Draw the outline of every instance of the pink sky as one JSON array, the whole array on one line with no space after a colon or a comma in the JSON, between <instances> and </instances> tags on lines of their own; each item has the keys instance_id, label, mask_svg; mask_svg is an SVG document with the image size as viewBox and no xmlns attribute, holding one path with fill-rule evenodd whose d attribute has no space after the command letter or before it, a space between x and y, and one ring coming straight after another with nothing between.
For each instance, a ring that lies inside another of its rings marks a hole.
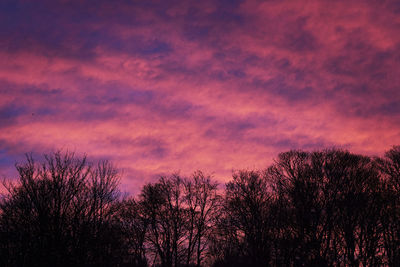
<instances>
[{"instance_id":1,"label":"pink sky","mask_svg":"<svg viewBox=\"0 0 400 267\"><path fill-rule=\"evenodd\" d=\"M110 159L123 171L122 190L134 193L145 183L160 175L178 171L186 176L198 169L211 173L221 182L228 181L233 169L266 168L279 153L292 149L312 150L335 147L370 155L381 155L392 146L400 143L400 5L398 1L118 1L28 1L4 0L0 5L0 175L15 177L14 162L23 160L24 152L39 155L61 149L88 154L89 160Z\"/></svg>"}]
</instances>

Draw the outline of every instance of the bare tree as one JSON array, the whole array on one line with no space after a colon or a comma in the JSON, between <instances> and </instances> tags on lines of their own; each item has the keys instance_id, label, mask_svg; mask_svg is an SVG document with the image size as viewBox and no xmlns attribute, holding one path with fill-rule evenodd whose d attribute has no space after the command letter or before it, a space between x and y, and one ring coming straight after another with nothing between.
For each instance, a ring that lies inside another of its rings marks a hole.
<instances>
[{"instance_id":1,"label":"bare tree","mask_svg":"<svg viewBox=\"0 0 400 267\"><path fill-rule=\"evenodd\" d=\"M3 242L7 244L6 266L86 266L99 264L103 266L112 265L114 260L113 251L119 244L109 237L114 230L113 225L109 223L114 212L112 206L118 197L118 175L114 167L109 162L103 162L94 167L87 162L86 157L80 158L71 153L56 152L50 155L46 155L44 163L36 163L32 156L28 155L26 163L16 165L19 175L19 180L15 183L7 183L8 195L0 202L2 232L4 237Z\"/></svg>"},{"instance_id":2,"label":"bare tree","mask_svg":"<svg viewBox=\"0 0 400 267\"><path fill-rule=\"evenodd\" d=\"M380 221L382 203L379 174L374 163L370 158L339 150L329 150L311 153L299 151L292 151L280 154L275 164L269 168L268 172L271 177L282 213L287 217L287 222L283 219L278 221L283 224L281 228L284 243L280 247L283 254L282 258L288 259L296 265L318 266L322 265L337 266L345 265L354 266L364 265L373 266L382 264L380 245L381 230Z\"/></svg>"},{"instance_id":3,"label":"bare tree","mask_svg":"<svg viewBox=\"0 0 400 267\"><path fill-rule=\"evenodd\" d=\"M214 233L214 225L215 225L221 203L221 198L217 190L218 184L212 181L210 176L206 176L203 172L198 171L193 174L192 179L187 179L185 182L185 206L187 210L187 227L188 231L187 236L187 257L186 264L189 265L192 261L194 256L197 267L202 265L201 264L209 247L212 236Z\"/></svg>"},{"instance_id":4,"label":"bare tree","mask_svg":"<svg viewBox=\"0 0 400 267\"><path fill-rule=\"evenodd\" d=\"M400 263L400 223L399 225L400 217L400 146L395 146L385 154L385 157L376 159L384 179L383 188L384 186L383 194L384 198L383 215L381 218L383 230L383 242L388 266L398 266Z\"/></svg>"},{"instance_id":5,"label":"bare tree","mask_svg":"<svg viewBox=\"0 0 400 267\"><path fill-rule=\"evenodd\" d=\"M146 250L145 246L145 242L146 232L148 231L149 223L146 216L144 215L142 207L134 198L129 198L118 203L118 214L117 219L121 229L124 236L123 241L123 245L125 249L123 250L126 254L123 255L123 263L127 266L132 266L141 267L147 266Z\"/></svg>"},{"instance_id":6,"label":"bare tree","mask_svg":"<svg viewBox=\"0 0 400 267\"><path fill-rule=\"evenodd\" d=\"M269 187L269 183L261 172L253 171L238 171L233 174L233 180L226 185L226 192L224 208L225 217L220 222L219 229L221 236L216 245L224 248L222 261L218 265L240 265L244 264L254 266L265 266L269 264L271 257L270 222L268 216L271 197L271 191ZM231 245L236 243L236 247Z\"/></svg>"},{"instance_id":7,"label":"bare tree","mask_svg":"<svg viewBox=\"0 0 400 267\"><path fill-rule=\"evenodd\" d=\"M264 170L243 170L234 172L231 181L226 184L225 194L221 195L216 182L202 172L197 170L189 179L176 174L160 177L158 181L145 185L139 196L120 200L119 175L115 167L107 161L90 164L85 157L78 157L72 153L58 152L45 156L43 162L36 162L29 154L25 163L17 164L18 180L14 182L3 182L8 191L0 199L0 266L160 266L167 267L190 266L357 266L398 266L400 262L400 147L394 147L382 158L372 158L336 149L311 152L293 151L281 153L271 166Z\"/></svg>"},{"instance_id":8,"label":"bare tree","mask_svg":"<svg viewBox=\"0 0 400 267\"><path fill-rule=\"evenodd\" d=\"M162 266L168 267L173 266L177 266L184 261L185 250L184 245L185 240L186 222L185 210L183 208L184 204L183 185L183 179L178 175L175 174L170 177L161 177L157 183L153 184L149 184L144 187L140 196L140 203L149 225L148 231L146 235L146 239L149 246L149 251L153 253L154 262L159 260Z\"/></svg>"}]
</instances>

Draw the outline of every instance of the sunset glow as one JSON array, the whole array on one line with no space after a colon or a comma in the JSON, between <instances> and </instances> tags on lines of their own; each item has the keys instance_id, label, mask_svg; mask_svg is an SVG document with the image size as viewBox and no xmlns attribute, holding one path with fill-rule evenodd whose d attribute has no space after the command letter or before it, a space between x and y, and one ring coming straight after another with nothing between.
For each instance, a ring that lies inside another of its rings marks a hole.
<instances>
[{"instance_id":1,"label":"sunset glow","mask_svg":"<svg viewBox=\"0 0 400 267\"><path fill-rule=\"evenodd\" d=\"M14 163L23 160L25 153L43 154L60 149L88 155L89 159L109 159L122 170L122 191L137 192L141 186L162 174L179 171L186 176L199 169L212 174L220 183L228 180L233 169L266 168L280 152L295 149L311 150L335 147L369 155L380 155L400 142L400 1L124 1L46 1L3 0L0 6L0 177L16 177Z\"/></svg>"}]
</instances>

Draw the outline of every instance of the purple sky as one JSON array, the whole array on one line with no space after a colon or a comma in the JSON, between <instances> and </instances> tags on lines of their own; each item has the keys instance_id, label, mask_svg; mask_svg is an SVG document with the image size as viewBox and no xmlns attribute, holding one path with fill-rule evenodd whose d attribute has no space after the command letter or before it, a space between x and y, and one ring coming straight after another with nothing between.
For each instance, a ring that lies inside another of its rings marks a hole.
<instances>
[{"instance_id":1,"label":"purple sky","mask_svg":"<svg viewBox=\"0 0 400 267\"><path fill-rule=\"evenodd\" d=\"M315 150L332 146L370 155L381 155L392 146L400 143L400 1L394 1L178 1L131 1L113 0L66 1L44 0L33 1L1 0L0 5L0 176L15 176L14 163L23 159L24 153L31 152L38 155L60 149L74 151L80 155L86 152L91 160L110 159L123 171L122 190L133 192L158 175L180 170L185 176L198 169L211 173L221 182L229 179L232 169L245 168L264 168L281 152L291 149Z\"/></svg>"}]
</instances>

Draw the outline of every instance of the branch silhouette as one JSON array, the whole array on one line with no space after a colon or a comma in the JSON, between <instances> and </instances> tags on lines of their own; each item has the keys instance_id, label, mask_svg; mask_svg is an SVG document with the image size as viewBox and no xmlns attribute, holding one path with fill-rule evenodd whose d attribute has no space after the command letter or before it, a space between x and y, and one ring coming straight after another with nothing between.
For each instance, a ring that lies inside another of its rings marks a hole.
<instances>
[{"instance_id":1,"label":"branch silhouette","mask_svg":"<svg viewBox=\"0 0 400 267\"><path fill-rule=\"evenodd\" d=\"M72 153L59 151L45 156L42 162L36 162L32 155L27 155L25 162L16 164L18 180L3 183L7 191L0 199L0 266L158 266L167 267L190 266L399 266L400 259L400 147L395 146L380 158L357 155L344 150L332 149L311 152L294 150L279 154L274 163L264 170L240 170L233 172L232 179L221 188L213 177L197 170L189 178L176 173L160 177L156 182L145 184L138 196L122 197L119 189L120 173L108 160L91 164L85 156L80 157Z\"/></svg>"}]
</instances>

